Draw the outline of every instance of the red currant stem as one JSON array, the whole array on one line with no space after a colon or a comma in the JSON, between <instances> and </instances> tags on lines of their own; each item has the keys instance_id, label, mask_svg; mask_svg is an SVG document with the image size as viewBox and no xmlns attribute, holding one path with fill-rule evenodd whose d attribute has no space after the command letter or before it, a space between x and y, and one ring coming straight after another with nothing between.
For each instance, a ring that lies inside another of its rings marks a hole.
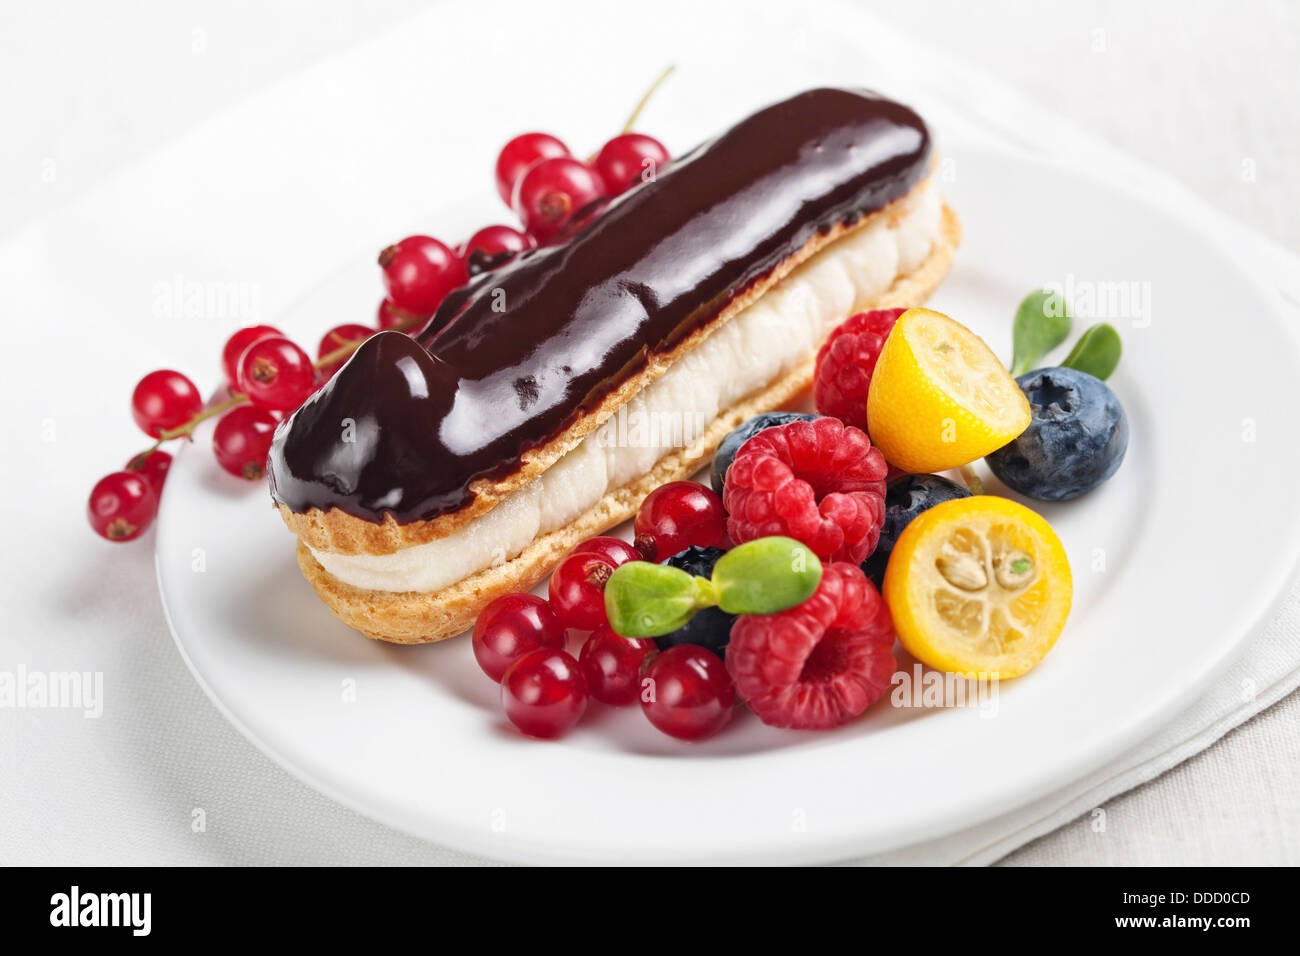
<instances>
[{"instance_id":1,"label":"red currant stem","mask_svg":"<svg viewBox=\"0 0 1300 956\"><path fill-rule=\"evenodd\" d=\"M247 401L247 396L241 393L234 393L227 399L201 411L184 424L173 429L162 431L151 452L164 442L192 434L197 425L206 420L221 414L230 409Z\"/></svg>"},{"instance_id":2,"label":"red currant stem","mask_svg":"<svg viewBox=\"0 0 1300 956\"><path fill-rule=\"evenodd\" d=\"M622 133L632 132L636 122L652 97L659 87L676 68L671 63L648 88L628 118L622 129Z\"/></svg>"},{"instance_id":3,"label":"red currant stem","mask_svg":"<svg viewBox=\"0 0 1300 956\"><path fill-rule=\"evenodd\" d=\"M314 364L314 368L318 369L338 362L350 356L366 339L348 341L332 351L320 357ZM408 314L389 328L390 331L406 332L423 323L428 321L429 315Z\"/></svg>"},{"instance_id":4,"label":"red currant stem","mask_svg":"<svg viewBox=\"0 0 1300 956\"><path fill-rule=\"evenodd\" d=\"M145 454L150 454L165 442L181 437L191 435L197 426L205 420L218 416L248 401L247 394L235 392L231 394L228 398L198 413L185 423L173 429L162 431L157 441ZM344 359L357 349L366 340L353 340L320 357L312 366L317 369L336 363ZM393 325L390 330L405 332L426 321L428 316L408 315Z\"/></svg>"},{"instance_id":5,"label":"red currant stem","mask_svg":"<svg viewBox=\"0 0 1300 956\"><path fill-rule=\"evenodd\" d=\"M973 496L983 495L985 491L982 480L976 474L970 464L966 464L958 468L959 475Z\"/></svg>"}]
</instances>

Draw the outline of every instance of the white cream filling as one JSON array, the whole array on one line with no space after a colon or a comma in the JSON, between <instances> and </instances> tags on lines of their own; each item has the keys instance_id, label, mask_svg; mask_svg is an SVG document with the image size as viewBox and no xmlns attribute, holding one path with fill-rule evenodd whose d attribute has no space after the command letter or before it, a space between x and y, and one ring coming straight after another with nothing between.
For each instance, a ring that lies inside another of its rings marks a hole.
<instances>
[{"instance_id":1,"label":"white cream filling","mask_svg":"<svg viewBox=\"0 0 1300 956\"><path fill-rule=\"evenodd\" d=\"M926 259L940 230L942 204L936 188L927 183L906 199L894 223L877 222L831 244L681 358L586 439L535 480L507 496L491 510L449 536L382 555L349 555L312 550L320 565L343 582L362 588L390 591L435 591L521 553L537 536L563 527L599 502L605 494L646 474L663 456L686 445L722 411L791 370L809 355L836 323L884 294L898 276L911 272Z\"/></svg>"}]
</instances>

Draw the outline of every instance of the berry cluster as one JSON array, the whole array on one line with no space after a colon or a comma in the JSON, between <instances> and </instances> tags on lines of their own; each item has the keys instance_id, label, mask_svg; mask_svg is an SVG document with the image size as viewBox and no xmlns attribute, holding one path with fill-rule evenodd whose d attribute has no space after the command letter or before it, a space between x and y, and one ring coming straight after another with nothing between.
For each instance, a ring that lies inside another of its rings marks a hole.
<instances>
[{"instance_id":1,"label":"berry cluster","mask_svg":"<svg viewBox=\"0 0 1300 956\"><path fill-rule=\"evenodd\" d=\"M557 737L578 722L590 696L609 704L640 702L649 722L668 735L691 741L713 736L729 722L737 699L767 725L796 729L831 729L856 718L885 693L895 671L894 638L925 663L947 669L970 657L966 632L957 633L958 651L935 650L935 633L917 624L927 601L904 599L909 559L890 565L891 552L919 547L905 536L921 513L967 500L980 510L1001 499L972 497L962 486L934 474L902 474L886 488L887 462L865 432L873 374L903 309L853 315L832 333L816 360L814 398L819 414L765 413L742 423L721 442L712 469L713 490L690 482L674 482L650 492L636 516L634 547L612 538L594 538L560 563L550 581L549 599L510 595L488 608L475 630L475 651L485 672L501 682L505 713L525 734ZM1088 403L1060 401L1019 439L998 453L1027 473L1050 471L1056 438L1070 427L1086 432L1071 417ZM1066 367L1033 374L1063 379L1080 394L1103 387ZM1033 558L1022 553L1014 580L997 579L1002 588L1020 587L1034 572ZM566 628L591 632L576 660L565 651ZM1098 434L1111 435L1121 413L1107 412L1086 423ZM1057 541L1057 558L1068 604L1068 566ZM796 591L791 589L810 562L818 574ZM1055 627L1043 630L1048 648L1065 621L1063 611ZM1033 393L1035 414L1048 403ZM890 605L877 590L883 578ZM620 635L658 635L649 641Z\"/></svg>"},{"instance_id":2,"label":"berry cluster","mask_svg":"<svg viewBox=\"0 0 1300 956\"><path fill-rule=\"evenodd\" d=\"M735 699L742 699L763 722L777 727L825 729L853 720L885 692L895 668L893 620L878 590L880 568L868 561L880 542L886 553L914 513L965 490L935 476L910 476L899 481L936 485L935 494L886 496L887 463L865 433L868 389L881 348L903 310L881 310L852 316L833 332L817 356L814 395L819 414L768 412L744 422L721 441L712 469L712 489L690 482L672 482L649 493L636 516L634 547L613 538L594 538L559 563L549 583L549 602L518 594L499 599L484 613L475 629L475 652L485 672L502 683L502 698L509 718L528 735L558 737L579 720L589 696L613 705L640 701L652 725L685 741L712 736L729 721ZM729 541L739 544L775 536L794 537L824 562L821 582L810 598L778 614L727 613L717 606L699 609L678 629L650 640L620 637L607 623L603 589L618 566L640 559L668 565L700 578L710 578ZM591 632L576 661L563 648L567 628ZM504 195L517 161L514 145L502 154L498 184ZM534 141L534 153L558 156L563 144L547 137ZM531 610L527 627L513 611L522 602Z\"/></svg>"},{"instance_id":3,"label":"berry cluster","mask_svg":"<svg viewBox=\"0 0 1300 956\"><path fill-rule=\"evenodd\" d=\"M716 550L725 538L721 500L709 488L692 482L680 481L663 485L648 497L637 516L638 541L651 550L645 551L614 537L598 536L581 544L553 570L546 600L527 593L498 596L480 615L473 630L472 647L481 669L500 685L505 715L526 735L547 738L560 737L580 720L590 699L617 707L639 702L649 721L666 734L689 741L714 735L730 718L735 700L731 680L719 655L697 644L621 637L609 627L603 588L615 569L629 562L656 559L662 548L680 545L680 554L669 555L666 562L695 561L694 554ZM569 631L588 632L576 658L566 649Z\"/></svg>"},{"instance_id":4,"label":"berry cluster","mask_svg":"<svg viewBox=\"0 0 1300 956\"><path fill-rule=\"evenodd\" d=\"M790 728L830 728L857 717L884 692L894 671L892 620L878 591L855 563L829 559L812 596L779 614L728 613L717 607L700 608L683 625L652 640L625 637L611 629L604 588L619 567L634 561L656 561L719 585L714 573L728 540L756 541L763 529L744 515L728 517L721 498L704 485L682 480L664 485L647 495L635 518L636 546L608 537L593 538L559 563L549 581L549 600L517 593L498 598L482 613L474 629L473 647L482 670L500 683L504 712L524 734L558 738L580 720L590 698L612 706L640 702L648 721L663 733L687 741L709 738L729 723L739 696L764 723ZM854 562L873 548L883 517L883 462L862 433L832 418L765 418L738 428L744 435L723 485L727 502L736 501L750 514L770 511L792 482L803 483L811 513L785 521L776 531L834 558L844 551ZM576 659L565 649L567 630L590 632ZM633 612L640 617L652 605L637 604ZM834 495L840 503L817 509ZM782 471L781 481L762 477ZM645 601L658 600L650 586Z\"/></svg>"},{"instance_id":5,"label":"berry cluster","mask_svg":"<svg viewBox=\"0 0 1300 956\"><path fill-rule=\"evenodd\" d=\"M478 275L497 269L529 250L565 239L611 200L639 182L653 178L659 165L668 161L670 155L660 142L640 133L623 133L606 142L589 163L576 159L562 141L548 133L530 132L511 139L499 153L495 169L496 191L520 220L522 231L507 225L488 225L454 248L430 236L413 235L383 249L379 257L387 294L378 311L378 323L382 329L405 319L428 320L449 293Z\"/></svg>"}]
</instances>

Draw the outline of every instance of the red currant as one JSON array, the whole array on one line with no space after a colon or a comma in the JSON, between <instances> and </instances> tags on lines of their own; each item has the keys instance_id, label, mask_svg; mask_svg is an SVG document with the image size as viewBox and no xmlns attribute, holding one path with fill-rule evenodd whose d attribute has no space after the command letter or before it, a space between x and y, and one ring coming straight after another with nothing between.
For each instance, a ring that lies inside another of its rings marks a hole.
<instances>
[{"instance_id":1,"label":"red currant","mask_svg":"<svg viewBox=\"0 0 1300 956\"><path fill-rule=\"evenodd\" d=\"M95 532L109 541L122 542L134 540L144 533L156 515L158 504L158 495L143 475L127 471L119 471L102 478L94 487L89 498L87 510L88 519Z\"/></svg>"},{"instance_id":2,"label":"red currant","mask_svg":"<svg viewBox=\"0 0 1300 956\"><path fill-rule=\"evenodd\" d=\"M172 455L160 449L154 449L140 453L132 458L126 465L126 471L138 474L145 478L156 494L161 495L167 475L172 463Z\"/></svg>"},{"instance_id":3,"label":"red currant","mask_svg":"<svg viewBox=\"0 0 1300 956\"><path fill-rule=\"evenodd\" d=\"M226 381L232 387L237 387L238 362L245 350L253 343L264 338L284 335L279 330L268 325L257 325L240 329L233 334L224 345L222 353L222 366Z\"/></svg>"},{"instance_id":4,"label":"red currant","mask_svg":"<svg viewBox=\"0 0 1300 956\"><path fill-rule=\"evenodd\" d=\"M532 594L507 594L492 600L480 614L473 627L472 644L474 655L482 670L493 680L499 682L510 665L522 655L540 647L564 649L567 633L546 601Z\"/></svg>"},{"instance_id":5,"label":"red currant","mask_svg":"<svg viewBox=\"0 0 1300 956\"><path fill-rule=\"evenodd\" d=\"M382 300L377 313L377 328L382 331L392 329L412 319L418 318L427 319L429 315L419 315L399 309L388 299ZM402 331L414 332L416 327L410 327Z\"/></svg>"},{"instance_id":6,"label":"red currant","mask_svg":"<svg viewBox=\"0 0 1300 956\"><path fill-rule=\"evenodd\" d=\"M547 242L561 232L571 217L606 194L605 184L596 172L578 160L568 157L556 157L543 160L527 171L517 185L513 199L514 208L528 232L540 242Z\"/></svg>"},{"instance_id":7,"label":"red currant","mask_svg":"<svg viewBox=\"0 0 1300 956\"><path fill-rule=\"evenodd\" d=\"M605 143L591 164L607 185L612 195L620 194L638 182L653 180L660 165L666 163L670 157L665 147L654 138L639 133L626 133L615 137Z\"/></svg>"},{"instance_id":8,"label":"red currant","mask_svg":"<svg viewBox=\"0 0 1300 956\"><path fill-rule=\"evenodd\" d=\"M661 561L690 546L720 547L725 539L726 517L721 498L705 485L689 481L675 481L658 487L648 495L640 507L634 523L637 548L651 560Z\"/></svg>"},{"instance_id":9,"label":"red currant","mask_svg":"<svg viewBox=\"0 0 1300 956\"><path fill-rule=\"evenodd\" d=\"M584 553L603 555L615 568L629 561L643 560L644 556L635 547L619 538L608 536L597 536L582 543L574 549L573 554Z\"/></svg>"},{"instance_id":10,"label":"red currant","mask_svg":"<svg viewBox=\"0 0 1300 956\"><path fill-rule=\"evenodd\" d=\"M241 357L238 367L238 387L255 404L267 410L290 411L297 408L315 389L315 370L307 353L289 339L280 336L262 339L252 344Z\"/></svg>"},{"instance_id":11,"label":"red currant","mask_svg":"<svg viewBox=\"0 0 1300 956\"><path fill-rule=\"evenodd\" d=\"M671 648L655 657L646 670L641 696L642 709L652 724L666 734L687 741L701 740L717 733L731 718L734 704L734 689L724 664L715 654L697 645L682 644Z\"/></svg>"},{"instance_id":12,"label":"red currant","mask_svg":"<svg viewBox=\"0 0 1300 956\"><path fill-rule=\"evenodd\" d=\"M438 240L425 236L411 236L381 251L378 260L383 271L388 297L397 308L419 315L431 315L448 293L465 282L467 278L463 264L451 249Z\"/></svg>"},{"instance_id":13,"label":"red currant","mask_svg":"<svg viewBox=\"0 0 1300 956\"><path fill-rule=\"evenodd\" d=\"M520 656L506 671L501 682L501 699L507 716L518 729L529 736L545 738L559 737L575 725L585 711L587 703L587 685L581 669L572 656L565 651L551 648L538 648Z\"/></svg>"},{"instance_id":14,"label":"red currant","mask_svg":"<svg viewBox=\"0 0 1300 956\"><path fill-rule=\"evenodd\" d=\"M368 338L375 330L369 327L354 323L336 326L327 332L320 342L317 356L318 362L327 355L350 343L358 343ZM320 366L318 371L322 381L330 379L346 361L346 357L329 364Z\"/></svg>"},{"instance_id":15,"label":"red currant","mask_svg":"<svg viewBox=\"0 0 1300 956\"><path fill-rule=\"evenodd\" d=\"M517 183L532 166L544 159L571 156L567 146L557 138L548 134L534 132L520 135L509 141L502 149L496 162L495 179L497 190L503 201L509 206Z\"/></svg>"},{"instance_id":16,"label":"red currant","mask_svg":"<svg viewBox=\"0 0 1300 956\"><path fill-rule=\"evenodd\" d=\"M224 414L217 423L213 436L213 451L220 466L232 475L252 481L260 480L265 475L265 467L277 421L274 413L256 406L248 404L237 406Z\"/></svg>"},{"instance_id":17,"label":"red currant","mask_svg":"<svg viewBox=\"0 0 1300 956\"><path fill-rule=\"evenodd\" d=\"M657 649L653 640L623 638L606 626L602 626L591 633L581 650L578 660L586 680L590 696L603 703L615 706L626 705L637 701L641 688L641 669L647 655Z\"/></svg>"},{"instance_id":18,"label":"red currant","mask_svg":"<svg viewBox=\"0 0 1300 956\"><path fill-rule=\"evenodd\" d=\"M535 245L530 237L508 226L495 225L483 228L474 234L463 246L460 254L465 263L468 275L472 276L498 268Z\"/></svg>"},{"instance_id":19,"label":"red currant","mask_svg":"<svg viewBox=\"0 0 1300 956\"><path fill-rule=\"evenodd\" d=\"M608 623L605 609L604 588L615 567L614 563L602 555L590 553L574 553L563 560L555 569L549 583L550 605L563 625L581 630L592 630Z\"/></svg>"},{"instance_id":20,"label":"red currant","mask_svg":"<svg viewBox=\"0 0 1300 956\"><path fill-rule=\"evenodd\" d=\"M174 429L185 424L202 410L203 401L195 385L185 376L173 370L157 370L143 377L135 388L132 398L132 411L135 422L151 437L158 438L163 431Z\"/></svg>"}]
</instances>

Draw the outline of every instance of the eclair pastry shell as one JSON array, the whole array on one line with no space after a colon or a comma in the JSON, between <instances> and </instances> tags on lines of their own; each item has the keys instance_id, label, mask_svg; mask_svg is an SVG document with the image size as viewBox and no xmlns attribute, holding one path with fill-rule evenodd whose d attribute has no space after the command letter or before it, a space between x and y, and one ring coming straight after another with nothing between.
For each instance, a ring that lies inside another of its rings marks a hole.
<instances>
[{"instance_id":1,"label":"eclair pastry shell","mask_svg":"<svg viewBox=\"0 0 1300 956\"><path fill-rule=\"evenodd\" d=\"M515 557L474 573L441 590L395 592L355 587L332 576L314 557L310 548L352 554L384 554L451 534L550 467L618 410L625 402L718 327L742 311L793 270L835 240L878 221L893 222L904 198L851 225L817 236L670 353L654 357L646 368L610 393L601 404L555 440L530 452L517 472L500 480L474 483L475 500L462 510L430 520L401 524L388 515L383 524L368 522L336 509L296 513L278 506L286 524L300 537L296 556L303 574L335 616L368 637L403 644L435 642L468 629L484 606L499 595L531 589L577 544L632 517L646 494L663 483L691 477L707 462L724 436L747 418L788 405L812 384L815 355L721 413L692 443L661 458L651 470L630 483L605 494L594 506L565 526L539 536ZM925 302L945 276L961 236L960 224L952 210L944 206L939 233L925 262L900 278L868 308L911 307Z\"/></svg>"}]
</instances>

